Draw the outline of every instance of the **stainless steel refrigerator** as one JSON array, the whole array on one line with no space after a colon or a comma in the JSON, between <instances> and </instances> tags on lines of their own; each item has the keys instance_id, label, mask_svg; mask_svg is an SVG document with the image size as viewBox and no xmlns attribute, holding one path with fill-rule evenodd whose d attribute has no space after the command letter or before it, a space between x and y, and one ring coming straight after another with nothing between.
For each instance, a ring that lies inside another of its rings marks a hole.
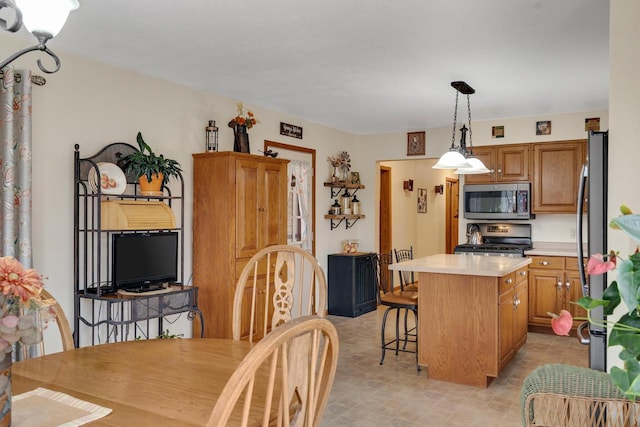
<instances>
[{"instance_id":1,"label":"stainless steel refrigerator","mask_svg":"<svg viewBox=\"0 0 640 427\"><path fill-rule=\"evenodd\" d=\"M599 132L589 131L587 150L587 163L583 165L578 195L577 222L577 251L579 260L595 253L607 253L607 189L608 159L608 132ZM578 329L578 336L583 344L589 345L590 368L606 372L606 331L604 327L585 322ZM581 282L584 295L601 300L607 282L606 274L586 277L584 264L579 261ZM603 316L603 311L601 307L592 311L592 317L597 319ZM587 235L587 253L583 252L584 234L583 229ZM586 216L586 225L582 222Z\"/></svg>"}]
</instances>

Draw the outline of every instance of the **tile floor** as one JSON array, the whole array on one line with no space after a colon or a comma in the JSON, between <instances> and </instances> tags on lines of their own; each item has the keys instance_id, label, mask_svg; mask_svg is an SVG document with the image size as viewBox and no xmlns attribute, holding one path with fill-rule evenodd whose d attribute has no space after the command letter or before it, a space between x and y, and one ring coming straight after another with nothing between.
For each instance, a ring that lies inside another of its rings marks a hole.
<instances>
[{"instance_id":1,"label":"tile floor","mask_svg":"<svg viewBox=\"0 0 640 427\"><path fill-rule=\"evenodd\" d=\"M523 380L531 370L542 364L556 362L588 366L588 347L580 344L576 338L530 333L527 342L497 379L485 389L428 379L426 368L418 375L415 365L415 355L401 352L397 357L391 352L387 353L384 365L379 366L380 352L379 334L383 308L356 318L328 316L337 328L340 339L340 354L336 377L321 427L377 426L445 426L449 427L496 426L511 427L521 426L520 413L520 390ZM391 319L387 326L393 326Z\"/></svg>"}]
</instances>

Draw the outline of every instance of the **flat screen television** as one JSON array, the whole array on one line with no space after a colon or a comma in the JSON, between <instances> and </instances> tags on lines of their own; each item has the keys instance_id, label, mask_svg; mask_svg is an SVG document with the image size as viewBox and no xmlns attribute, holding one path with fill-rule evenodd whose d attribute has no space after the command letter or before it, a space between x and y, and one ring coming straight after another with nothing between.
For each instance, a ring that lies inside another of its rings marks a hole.
<instances>
[{"instance_id":1,"label":"flat screen television","mask_svg":"<svg viewBox=\"0 0 640 427\"><path fill-rule=\"evenodd\" d=\"M157 233L139 233L117 234L112 235L112 288L114 292L120 289L134 291L147 291L161 288L164 283L173 283L177 282L178 266L178 232L159 232Z\"/></svg>"}]
</instances>

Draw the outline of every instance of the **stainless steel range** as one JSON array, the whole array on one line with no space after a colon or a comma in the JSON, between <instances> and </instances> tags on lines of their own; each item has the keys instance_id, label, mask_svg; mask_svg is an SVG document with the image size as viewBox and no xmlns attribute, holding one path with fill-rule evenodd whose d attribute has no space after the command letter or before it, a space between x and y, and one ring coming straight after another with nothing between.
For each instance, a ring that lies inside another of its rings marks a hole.
<instances>
[{"instance_id":1,"label":"stainless steel range","mask_svg":"<svg viewBox=\"0 0 640 427\"><path fill-rule=\"evenodd\" d=\"M456 246L454 250L454 254L469 255L498 256L513 257L524 257L524 252L532 247L531 230L531 224L490 223L467 224L467 230L473 230L474 226L479 228L482 238L483 243L479 244L473 244L467 243Z\"/></svg>"}]
</instances>

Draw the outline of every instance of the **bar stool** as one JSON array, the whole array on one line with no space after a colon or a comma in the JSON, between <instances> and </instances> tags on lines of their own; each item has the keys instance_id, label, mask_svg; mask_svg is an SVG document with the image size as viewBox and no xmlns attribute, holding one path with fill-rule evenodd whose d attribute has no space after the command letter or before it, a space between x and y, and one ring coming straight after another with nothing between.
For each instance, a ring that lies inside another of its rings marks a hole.
<instances>
[{"instance_id":1,"label":"bar stool","mask_svg":"<svg viewBox=\"0 0 640 427\"><path fill-rule=\"evenodd\" d=\"M371 258L375 274L373 275L378 289L378 303L388 307L385 311L382 322L381 331L381 345L382 353L380 365L384 363L386 352L388 350L394 351L396 356L400 352L415 353L417 372L421 371L421 367L418 363L418 331L417 327L418 323L418 292L402 291L394 292L392 276L389 273L388 267L392 262L392 254L373 254ZM387 342L385 335L386 325L388 314L395 310L396 314L395 337ZM407 311L413 311L416 325L414 329L408 329L406 318ZM400 329L400 314L401 310L406 310L404 325L404 332L401 336ZM407 348L407 343L415 343L415 351ZM409 333L415 329L415 334ZM400 348L401 341L404 345Z\"/></svg>"}]
</instances>

